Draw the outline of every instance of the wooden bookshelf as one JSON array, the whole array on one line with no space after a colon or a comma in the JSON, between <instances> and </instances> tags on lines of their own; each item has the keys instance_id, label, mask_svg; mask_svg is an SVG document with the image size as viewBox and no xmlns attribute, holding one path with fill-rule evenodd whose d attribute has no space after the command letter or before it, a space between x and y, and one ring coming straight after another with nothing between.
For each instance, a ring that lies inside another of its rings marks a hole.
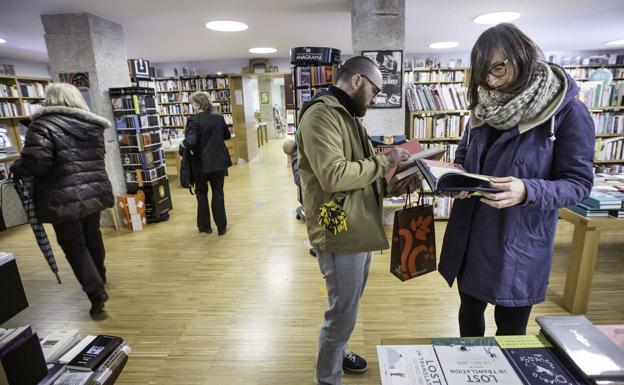
<instances>
[{"instance_id":1,"label":"wooden bookshelf","mask_svg":"<svg viewBox=\"0 0 624 385\"><path fill-rule=\"evenodd\" d=\"M16 160L23 147L22 138L25 134L25 127L20 122L20 120L27 119L29 115L37 110L44 99L45 93L45 89L52 80L48 78L0 75L0 104L5 106L4 110L0 106L0 133L4 133L8 139L9 143L0 143L0 155L2 155L0 162L7 163ZM7 104L11 106L11 112L6 108Z\"/></svg>"},{"instance_id":2,"label":"wooden bookshelf","mask_svg":"<svg viewBox=\"0 0 624 385\"><path fill-rule=\"evenodd\" d=\"M232 133L232 138L225 142L233 162L236 163L240 153L237 143L244 130L244 113L242 118L233 112L234 106L233 100L236 90L232 85L232 81L238 75L232 74L218 75L184 76L160 78L156 78L156 91L160 123L166 137L181 138L188 117L194 114L190 99L190 95L195 92L202 91L208 92L211 96L214 111L223 115ZM242 81L240 89L242 91Z\"/></svg>"}]
</instances>

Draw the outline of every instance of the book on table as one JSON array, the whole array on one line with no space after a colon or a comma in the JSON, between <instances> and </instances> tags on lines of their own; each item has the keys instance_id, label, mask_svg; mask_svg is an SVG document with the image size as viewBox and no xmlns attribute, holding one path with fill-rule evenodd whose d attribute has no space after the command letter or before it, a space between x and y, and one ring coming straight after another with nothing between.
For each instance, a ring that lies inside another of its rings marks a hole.
<instances>
[{"instance_id":1,"label":"book on table","mask_svg":"<svg viewBox=\"0 0 624 385\"><path fill-rule=\"evenodd\" d=\"M496 336L495 338L508 360L522 379L526 385L542 385L547 384L570 385L584 385L588 383L577 373L569 368L559 359L556 351L546 338L541 335L520 335L518 336Z\"/></svg>"},{"instance_id":2,"label":"book on table","mask_svg":"<svg viewBox=\"0 0 624 385\"><path fill-rule=\"evenodd\" d=\"M123 341L122 337L102 335L99 335L90 343L76 356L67 364L67 368L76 371L95 371L106 359Z\"/></svg>"},{"instance_id":3,"label":"book on table","mask_svg":"<svg viewBox=\"0 0 624 385\"><path fill-rule=\"evenodd\" d=\"M540 316L535 319L540 326L543 334L558 348L562 351L584 376L595 382L600 380L624 382L624 354L621 349L587 319L583 316Z\"/></svg>"},{"instance_id":4,"label":"book on table","mask_svg":"<svg viewBox=\"0 0 624 385\"><path fill-rule=\"evenodd\" d=\"M447 385L439 363L432 345L378 345L377 348L382 385L408 385L412 384L425 385Z\"/></svg>"},{"instance_id":5,"label":"book on table","mask_svg":"<svg viewBox=\"0 0 624 385\"><path fill-rule=\"evenodd\" d=\"M426 181L434 192L440 194L450 194L465 191L475 193L487 192L488 193L498 193L503 191L490 186L490 177L485 175L470 173L465 170L461 165L453 163L448 163L427 159L419 159L415 162Z\"/></svg>"}]
</instances>

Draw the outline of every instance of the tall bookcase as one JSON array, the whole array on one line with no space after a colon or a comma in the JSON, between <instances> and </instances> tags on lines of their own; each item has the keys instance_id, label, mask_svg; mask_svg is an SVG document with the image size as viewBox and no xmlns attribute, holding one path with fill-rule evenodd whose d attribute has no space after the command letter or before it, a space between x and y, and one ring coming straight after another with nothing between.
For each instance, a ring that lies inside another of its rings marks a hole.
<instances>
[{"instance_id":1,"label":"tall bookcase","mask_svg":"<svg viewBox=\"0 0 624 385\"><path fill-rule=\"evenodd\" d=\"M27 118L41 107L44 100L45 88L52 80L48 78L12 76L0 75L0 168L4 162L11 162L16 159L23 146L26 131L26 127L19 122Z\"/></svg>"},{"instance_id":2,"label":"tall bookcase","mask_svg":"<svg viewBox=\"0 0 624 385\"><path fill-rule=\"evenodd\" d=\"M444 146L447 151L442 161L452 162L470 113L466 97L467 93L467 80L470 68L419 68L405 71L404 83L406 87L406 137L410 140L418 140L425 149L434 146ZM428 191L424 201L434 206L434 215L436 219L447 219L452 205L452 198L433 195Z\"/></svg>"},{"instance_id":3,"label":"tall bookcase","mask_svg":"<svg viewBox=\"0 0 624 385\"><path fill-rule=\"evenodd\" d=\"M563 67L576 80L580 88L579 99L588 107L595 125L596 133L596 140L595 165L597 171L612 172L624 172L624 64L617 65L567 65ZM609 84L599 81L589 81L590 77L596 70L605 69L611 72L613 79Z\"/></svg>"},{"instance_id":4,"label":"tall bookcase","mask_svg":"<svg viewBox=\"0 0 624 385\"><path fill-rule=\"evenodd\" d=\"M236 94L237 89L233 81L234 75L204 75L201 76L156 78L156 91L160 123L163 129L163 135L165 139L176 138L182 138L187 118L195 113L190 100L191 94L198 91L204 91L209 93L211 97L214 111L222 114L232 134L232 139L225 142L234 164L239 155L237 143L238 139L237 135L243 132L245 128L244 119L240 120L240 114L237 114L231 98Z\"/></svg>"},{"instance_id":5,"label":"tall bookcase","mask_svg":"<svg viewBox=\"0 0 624 385\"><path fill-rule=\"evenodd\" d=\"M316 93L326 90L335 83L341 53L339 49L322 47L297 47L290 50L290 54L292 67L293 111L295 127L298 120L298 111L305 102L311 100Z\"/></svg>"},{"instance_id":6,"label":"tall bookcase","mask_svg":"<svg viewBox=\"0 0 624 385\"><path fill-rule=\"evenodd\" d=\"M156 94L153 88L137 87L127 87L123 88L113 88L109 90L118 137L121 157L128 192L132 194L141 189L145 193L146 207L146 215L148 223L155 222L168 219L172 204L162 145L162 135L157 114L156 101Z\"/></svg>"}]
</instances>

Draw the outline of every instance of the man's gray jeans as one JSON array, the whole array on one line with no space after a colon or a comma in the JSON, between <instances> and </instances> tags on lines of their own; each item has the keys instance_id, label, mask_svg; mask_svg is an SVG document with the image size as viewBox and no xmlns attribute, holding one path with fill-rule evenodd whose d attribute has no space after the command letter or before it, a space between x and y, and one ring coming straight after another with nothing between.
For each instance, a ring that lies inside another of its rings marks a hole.
<instances>
[{"instance_id":1,"label":"man's gray jeans","mask_svg":"<svg viewBox=\"0 0 624 385\"><path fill-rule=\"evenodd\" d=\"M325 280L328 296L328 308L324 316L324 321L320 333L316 373L318 385L341 385L342 368L343 356L356 322L359 302L365 288L372 256L371 252L352 254L335 254L316 249L320 270Z\"/></svg>"}]
</instances>

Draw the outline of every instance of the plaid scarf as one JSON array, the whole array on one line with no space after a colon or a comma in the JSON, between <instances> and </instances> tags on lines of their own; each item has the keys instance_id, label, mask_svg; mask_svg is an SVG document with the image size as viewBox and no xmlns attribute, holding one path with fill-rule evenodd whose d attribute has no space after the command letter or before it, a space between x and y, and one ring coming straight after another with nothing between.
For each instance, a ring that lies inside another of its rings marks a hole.
<instances>
[{"instance_id":1,"label":"plaid scarf","mask_svg":"<svg viewBox=\"0 0 624 385\"><path fill-rule=\"evenodd\" d=\"M507 130L516 126L521 123L530 121L540 114L555 98L562 89L563 83L555 74L548 64L542 61L538 61L528 86L518 93L507 93L478 86L478 93L479 102L474 111L476 116L498 130Z\"/></svg>"}]
</instances>

